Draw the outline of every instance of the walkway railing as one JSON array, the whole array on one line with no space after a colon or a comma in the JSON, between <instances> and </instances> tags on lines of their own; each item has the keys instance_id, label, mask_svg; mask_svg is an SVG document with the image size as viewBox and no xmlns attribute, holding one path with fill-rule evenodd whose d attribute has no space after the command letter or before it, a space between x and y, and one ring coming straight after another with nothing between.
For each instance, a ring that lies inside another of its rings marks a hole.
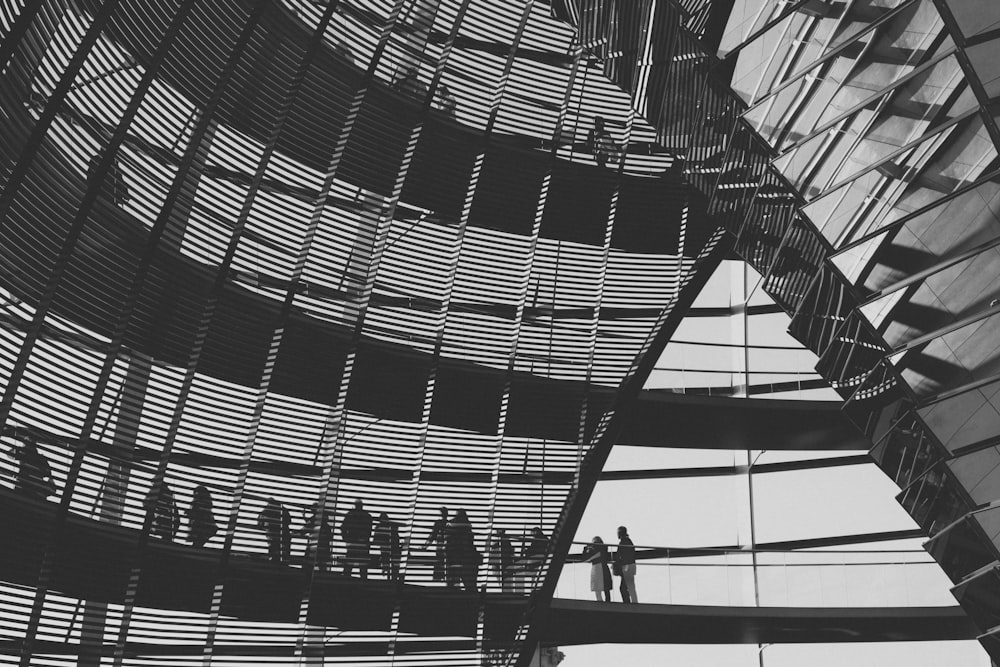
<instances>
[{"instance_id":1,"label":"walkway railing","mask_svg":"<svg viewBox=\"0 0 1000 667\"><path fill-rule=\"evenodd\" d=\"M757 551L754 564L754 553L749 550L652 547L636 545L636 590L640 603L691 605L801 607L949 606L956 602L948 592L950 584L938 565L922 550L875 550ZM577 560L586 542L573 543L575 555L563 568L556 592L556 598L594 600L595 596L591 589L592 563ZM620 577L612 576L612 602L621 602ZM609 570L618 545L609 544Z\"/></svg>"}]
</instances>

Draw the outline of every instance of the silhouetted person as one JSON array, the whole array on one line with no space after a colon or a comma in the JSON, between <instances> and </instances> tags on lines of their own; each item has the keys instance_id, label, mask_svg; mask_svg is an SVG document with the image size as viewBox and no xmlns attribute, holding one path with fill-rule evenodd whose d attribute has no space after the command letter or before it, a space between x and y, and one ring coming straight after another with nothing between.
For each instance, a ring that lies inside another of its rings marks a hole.
<instances>
[{"instance_id":1,"label":"silhouetted person","mask_svg":"<svg viewBox=\"0 0 1000 667\"><path fill-rule=\"evenodd\" d=\"M14 448L12 456L20 462L15 479L15 491L22 494L39 499L45 499L57 492L48 460L38 450L34 435L27 434L22 437L23 446Z\"/></svg>"},{"instance_id":2,"label":"silhouetted person","mask_svg":"<svg viewBox=\"0 0 1000 667\"><path fill-rule=\"evenodd\" d=\"M586 145L589 151L593 154L598 165L604 167L609 161L616 163L619 158L619 148L608 131L605 126L605 121L603 117L597 116L594 120L594 126L588 134Z\"/></svg>"},{"instance_id":3,"label":"silhouetted person","mask_svg":"<svg viewBox=\"0 0 1000 667\"><path fill-rule=\"evenodd\" d=\"M270 497L257 519L257 527L264 532L268 547L268 561L279 564L285 564L289 561L291 545L291 517L289 512L281 503Z\"/></svg>"},{"instance_id":4,"label":"silhouetted person","mask_svg":"<svg viewBox=\"0 0 1000 667\"><path fill-rule=\"evenodd\" d=\"M548 547L548 539L539 526L532 528L530 537L522 551L521 557L527 569L539 569L543 563Z\"/></svg>"},{"instance_id":5,"label":"silhouetted person","mask_svg":"<svg viewBox=\"0 0 1000 667\"><path fill-rule=\"evenodd\" d=\"M619 546L615 554L615 565L616 573L621 577L620 592L624 603L638 603L635 585L636 563L634 546L625 526L618 527Z\"/></svg>"},{"instance_id":6,"label":"silhouetted person","mask_svg":"<svg viewBox=\"0 0 1000 667\"><path fill-rule=\"evenodd\" d=\"M402 93L422 99L425 97L428 91L427 87L418 77L418 68L414 66L409 68L398 77L392 85L393 89Z\"/></svg>"},{"instance_id":7,"label":"silhouetted person","mask_svg":"<svg viewBox=\"0 0 1000 667\"><path fill-rule=\"evenodd\" d=\"M604 593L604 601L611 602L612 576L608 566L609 557L608 548L599 536L592 538L592 543L585 546L583 552L586 561L591 563L590 587L597 601L602 601L601 594Z\"/></svg>"},{"instance_id":8,"label":"silhouetted person","mask_svg":"<svg viewBox=\"0 0 1000 667\"><path fill-rule=\"evenodd\" d=\"M512 568L514 564L515 551L512 543L503 528L496 528L491 539L488 549L489 565L501 587L501 591L505 593L514 592Z\"/></svg>"},{"instance_id":9,"label":"silhouetted person","mask_svg":"<svg viewBox=\"0 0 1000 667\"><path fill-rule=\"evenodd\" d=\"M456 112L457 100L448 87L444 83L439 83L435 95L436 100L438 107L445 115L454 117Z\"/></svg>"},{"instance_id":10,"label":"silhouetted person","mask_svg":"<svg viewBox=\"0 0 1000 667\"><path fill-rule=\"evenodd\" d=\"M320 570L324 570L330 565L331 557L332 529L327 519L326 512L322 504L318 500L312 507L310 513L306 518L305 522L299 533L309 541L306 553L307 562L315 559L315 567ZM318 529L319 533L314 547L312 540L312 535Z\"/></svg>"},{"instance_id":11,"label":"silhouetted person","mask_svg":"<svg viewBox=\"0 0 1000 667\"><path fill-rule=\"evenodd\" d=\"M399 530L399 524L391 520L386 512L381 512L373 534L373 544L379 549L379 566L386 578L391 581L400 581L400 566L402 554L402 545Z\"/></svg>"},{"instance_id":12,"label":"silhouetted person","mask_svg":"<svg viewBox=\"0 0 1000 667\"><path fill-rule=\"evenodd\" d=\"M446 535L448 520L448 509L445 507L440 507L440 518L435 521L424 547L426 549L435 544L435 557L433 573L433 580L438 581L449 581L447 577L446 558Z\"/></svg>"},{"instance_id":13,"label":"silhouetted person","mask_svg":"<svg viewBox=\"0 0 1000 667\"><path fill-rule=\"evenodd\" d=\"M103 198L116 205L122 205L130 201L130 193L120 167L117 155L113 160L100 185L100 191ZM88 179L93 178L105 149L101 148L92 158L88 166Z\"/></svg>"},{"instance_id":14,"label":"silhouetted person","mask_svg":"<svg viewBox=\"0 0 1000 667\"><path fill-rule=\"evenodd\" d=\"M467 591L475 591L477 582L478 566L481 561L481 554L476 550L471 523L464 509L459 509L448 524L446 530L446 561L449 572L449 581L461 581L463 588Z\"/></svg>"},{"instance_id":15,"label":"silhouetted person","mask_svg":"<svg viewBox=\"0 0 1000 667\"><path fill-rule=\"evenodd\" d=\"M146 499L146 510L152 512L152 521L150 534L167 541L173 541L179 529L180 523L180 514L172 491L166 482L162 482L158 496L154 497L154 489Z\"/></svg>"},{"instance_id":16,"label":"silhouetted person","mask_svg":"<svg viewBox=\"0 0 1000 667\"><path fill-rule=\"evenodd\" d=\"M191 542L194 546L202 546L217 532L218 527L214 518L212 497L206 485L198 485L194 490L191 504L188 510L189 537Z\"/></svg>"},{"instance_id":17,"label":"silhouetted person","mask_svg":"<svg viewBox=\"0 0 1000 667\"><path fill-rule=\"evenodd\" d=\"M345 559L344 574L348 576L352 575L355 564L359 567L361 579L367 579L372 525L372 517L363 507L363 503L359 498L352 509L348 511L341 525L341 535L347 547Z\"/></svg>"}]
</instances>

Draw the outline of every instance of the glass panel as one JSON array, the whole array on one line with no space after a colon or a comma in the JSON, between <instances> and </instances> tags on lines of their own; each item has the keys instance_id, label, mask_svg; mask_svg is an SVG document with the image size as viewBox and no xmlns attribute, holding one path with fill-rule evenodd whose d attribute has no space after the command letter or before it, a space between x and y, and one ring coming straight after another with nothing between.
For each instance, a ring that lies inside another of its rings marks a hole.
<instances>
[{"instance_id":1,"label":"glass panel","mask_svg":"<svg viewBox=\"0 0 1000 667\"><path fill-rule=\"evenodd\" d=\"M1000 372L1000 356L997 351L1000 344L1000 314L995 314L975 320L956 329L942 334L929 341L891 358L902 378L920 398L928 397L977 380L989 379Z\"/></svg>"},{"instance_id":2,"label":"glass panel","mask_svg":"<svg viewBox=\"0 0 1000 667\"><path fill-rule=\"evenodd\" d=\"M996 64L1000 56L1000 39L994 38L966 48L970 63L981 81L988 99L993 99L1000 95L1000 81L996 76ZM994 7L983 16L984 22L995 21L996 8Z\"/></svg>"},{"instance_id":3,"label":"glass panel","mask_svg":"<svg viewBox=\"0 0 1000 667\"><path fill-rule=\"evenodd\" d=\"M989 447L971 452L947 461L946 464L952 473L954 478L959 482L976 505L982 505L993 501L1000 497L1000 451L995 447Z\"/></svg>"},{"instance_id":4,"label":"glass panel","mask_svg":"<svg viewBox=\"0 0 1000 667\"><path fill-rule=\"evenodd\" d=\"M720 550L714 555L708 550L686 554L681 550L666 549L667 558L640 558L636 565L635 584L639 600L644 604L660 604L737 607L757 606L757 594L761 607L819 607L951 606L953 601L938 565L918 550L895 552L869 553L828 550L812 552L762 552L758 554L756 567L749 553ZM568 564L562 569L555 596L562 599L594 600L593 582L596 575L592 564L583 560L586 543L574 543ZM620 601L618 577L612 579L612 601ZM617 545L608 545L612 558ZM642 557L643 547L636 551ZM757 590L755 596L755 566Z\"/></svg>"},{"instance_id":5,"label":"glass panel","mask_svg":"<svg viewBox=\"0 0 1000 667\"><path fill-rule=\"evenodd\" d=\"M1000 573L994 566L967 579L953 589L955 596L979 627L992 629L1000 624L1000 580Z\"/></svg>"},{"instance_id":6,"label":"glass panel","mask_svg":"<svg viewBox=\"0 0 1000 667\"><path fill-rule=\"evenodd\" d=\"M904 397L891 366L884 361L880 361L859 386L855 392L844 405L844 411L848 418L874 443L878 443L909 407L902 404Z\"/></svg>"},{"instance_id":7,"label":"glass panel","mask_svg":"<svg viewBox=\"0 0 1000 667\"><path fill-rule=\"evenodd\" d=\"M741 51L737 57L735 72L732 79L732 89L747 102L752 102L766 94L785 71L784 63L790 52L797 48L803 35L813 23L810 17L795 13L770 28L767 32Z\"/></svg>"},{"instance_id":8,"label":"glass panel","mask_svg":"<svg viewBox=\"0 0 1000 667\"><path fill-rule=\"evenodd\" d=\"M842 396L849 397L865 377L881 360L884 349L876 334L875 335L855 310L847 318L817 363L817 371L829 380Z\"/></svg>"},{"instance_id":9,"label":"glass panel","mask_svg":"<svg viewBox=\"0 0 1000 667\"><path fill-rule=\"evenodd\" d=\"M972 509L965 496L960 490L960 485L952 478L950 473L943 463L939 463L905 489L897 498L903 507L917 523L931 536L958 519Z\"/></svg>"},{"instance_id":10,"label":"glass panel","mask_svg":"<svg viewBox=\"0 0 1000 667\"><path fill-rule=\"evenodd\" d=\"M726 27L722 37L718 55L721 59L729 52L744 42L750 35L763 27L768 21L773 20L784 7L783 0L736 0L730 13Z\"/></svg>"},{"instance_id":11,"label":"glass panel","mask_svg":"<svg viewBox=\"0 0 1000 667\"><path fill-rule=\"evenodd\" d=\"M871 453L873 457L884 472L901 488L906 488L917 480L928 470L943 459L943 453L931 437L927 436L921 422L907 413L898 421L894 422L893 429L883 438L877 442Z\"/></svg>"},{"instance_id":12,"label":"glass panel","mask_svg":"<svg viewBox=\"0 0 1000 667\"><path fill-rule=\"evenodd\" d=\"M961 31L968 38L1000 27L1000 5L990 0L945 0L952 15L956 20Z\"/></svg>"},{"instance_id":13,"label":"glass panel","mask_svg":"<svg viewBox=\"0 0 1000 667\"><path fill-rule=\"evenodd\" d=\"M919 409L919 414L941 442L948 450L953 452L963 447L986 441L1000 434L1000 381L995 381L946 398Z\"/></svg>"},{"instance_id":14,"label":"glass panel","mask_svg":"<svg viewBox=\"0 0 1000 667\"><path fill-rule=\"evenodd\" d=\"M814 278L825 258L826 249L809 225L801 217L797 217L794 222L768 271L765 280L764 289L789 310L794 309L804 298L809 285Z\"/></svg>"},{"instance_id":15,"label":"glass panel","mask_svg":"<svg viewBox=\"0 0 1000 667\"><path fill-rule=\"evenodd\" d=\"M970 573L996 560L997 554L995 548L980 528L977 517L991 513L995 514L995 510L983 510L966 516L947 527L926 543L925 547L946 572L953 582L958 582Z\"/></svg>"}]
</instances>

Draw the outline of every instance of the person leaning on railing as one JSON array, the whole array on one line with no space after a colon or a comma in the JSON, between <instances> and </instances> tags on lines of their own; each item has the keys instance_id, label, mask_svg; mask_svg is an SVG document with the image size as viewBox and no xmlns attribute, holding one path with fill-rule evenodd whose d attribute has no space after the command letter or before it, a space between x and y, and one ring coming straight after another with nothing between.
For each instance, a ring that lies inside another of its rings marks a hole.
<instances>
[{"instance_id":1,"label":"person leaning on railing","mask_svg":"<svg viewBox=\"0 0 1000 667\"><path fill-rule=\"evenodd\" d=\"M290 556L291 539L292 535L290 513L283 505L273 498L268 498L264 507L257 518L257 527L264 532L268 547L268 558L270 562L283 565L288 563Z\"/></svg>"},{"instance_id":2,"label":"person leaning on railing","mask_svg":"<svg viewBox=\"0 0 1000 667\"><path fill-rule=\"evenodd\" d=\"M433 571L433 581L447 581L451 586L451 583L447 576L446 559L446 532L448 521L448 508L440 507L440 518L435 521L423 549L429 549L433 544L435 547L435 557Z\"/></svg>"},{"instance_id":3,"label":"person leaning on railing","mask_svg":"<svg viewBox=\"0 0 1000 667\"><path fill-rule=\"evenodd\" d=\"M510 539L506 534L505 529L499 527L494 529L493 535L490 541L488 549L489 565L501 587L501 591L505 593L514 593L513 579L514 575L512 568L514 564L514 548Z\"/></svg>"},{"instance_id":4,"label":"person leaning on railing","mask_svg":"<svg viewBox=\"0 0 1000 667\"><path fill-rule=\"evenodd\" d=\"M608 565L609 557L608 548L600 536L595 536L590 544L585 545L583 550L584 560L591 563L590 589L595 595L596 601L602 601L601 595L603 591L604 601L611 602L612 576Z\"/></svg>"}]
</instances>

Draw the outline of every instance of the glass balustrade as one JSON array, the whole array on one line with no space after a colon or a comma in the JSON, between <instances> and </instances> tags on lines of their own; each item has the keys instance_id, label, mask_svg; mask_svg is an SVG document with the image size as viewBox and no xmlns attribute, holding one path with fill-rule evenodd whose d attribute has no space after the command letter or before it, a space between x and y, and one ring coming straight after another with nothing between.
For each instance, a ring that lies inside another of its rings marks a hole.
<instances>
[{"instance_id":1,"label":"glass balustrade","mask_svg":"<svg viewBox=\"0 0 1000 667\"><path fill-rule=\"evenodd\" d=\"M673 549L637 546L636 590L640 603L683 605L726 606L815 607L951 606L956 602L947 591L948 585L941 569L925 552L916 550L870 551L762 551L755 554L745 550ZM564 565L554 597L565 599L594 600L591 584L591 563L575 560ZM612 602L621 602L620 577L612 576ZM578 543L573 547L578 553L585 543ZM654 557L642 558L643 551ZM609 545L612 555L616 545Z\"/></svg>"}]
</instances>

